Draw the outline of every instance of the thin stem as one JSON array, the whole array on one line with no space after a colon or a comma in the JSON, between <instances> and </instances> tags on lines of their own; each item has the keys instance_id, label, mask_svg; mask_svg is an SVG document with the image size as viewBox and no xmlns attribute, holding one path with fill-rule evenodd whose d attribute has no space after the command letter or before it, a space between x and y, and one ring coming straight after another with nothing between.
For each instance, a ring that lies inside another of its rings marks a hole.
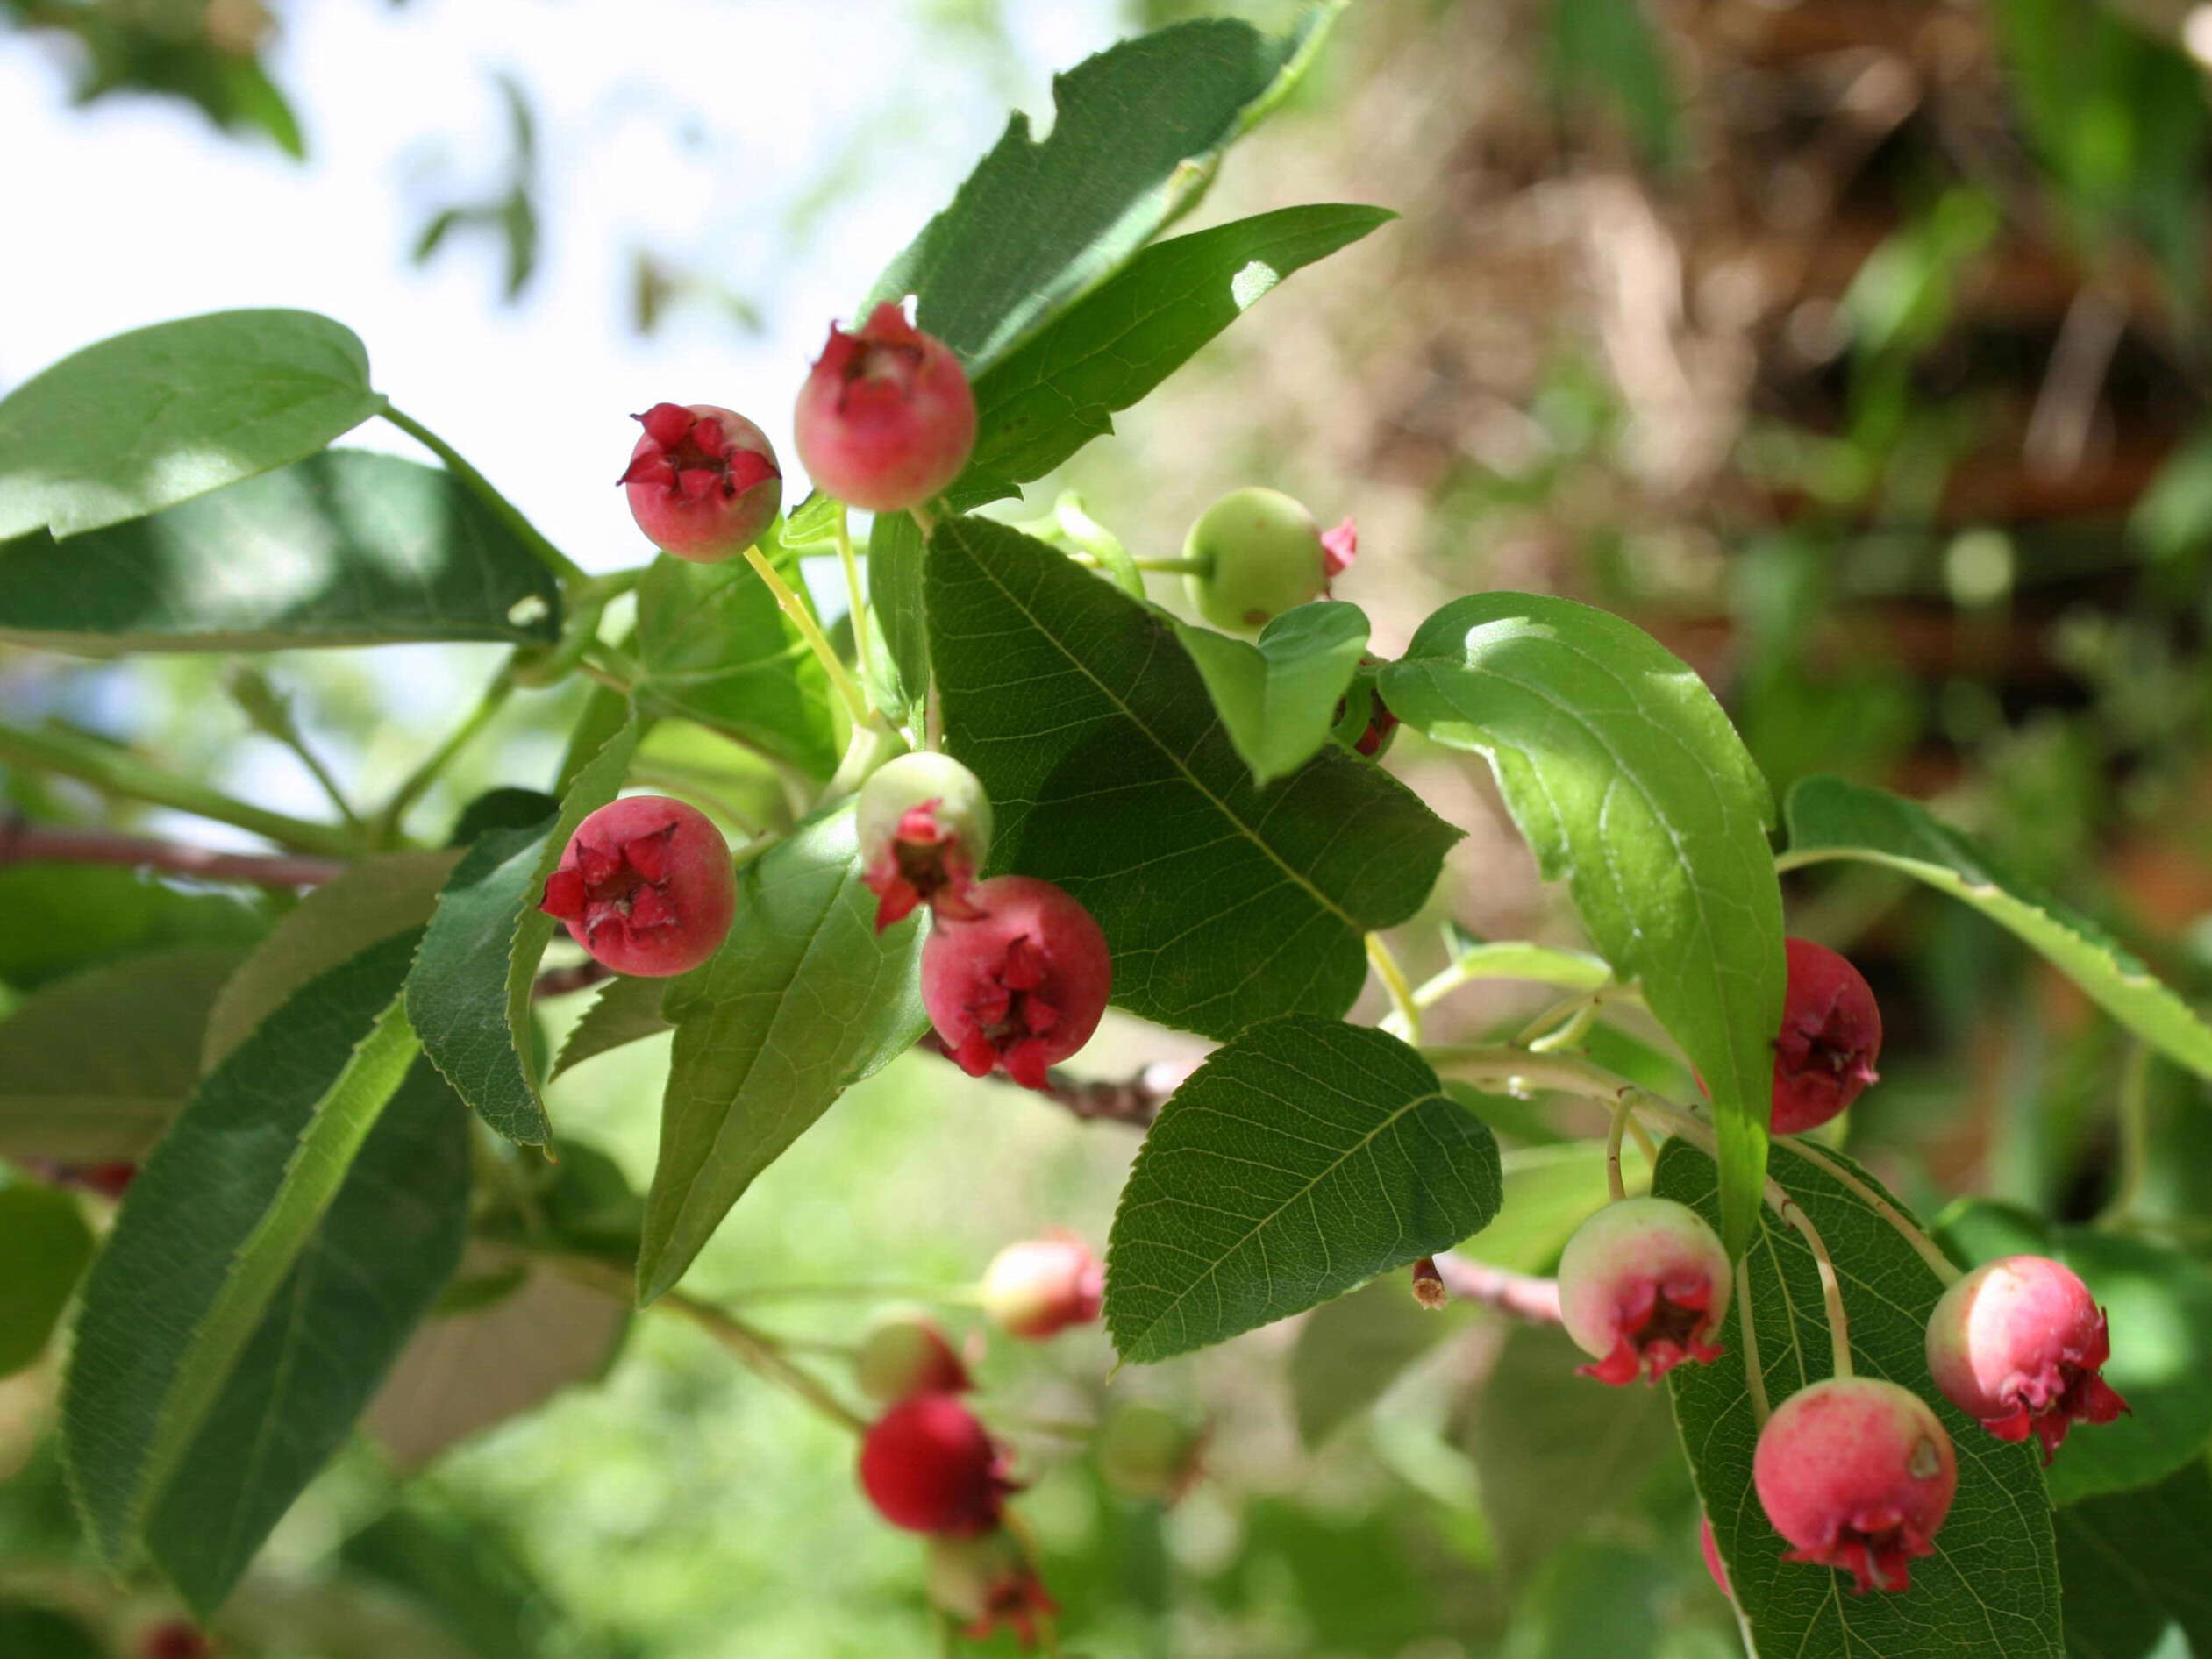
<instances>
[{"instance_id":1,"label":"thin stem","mask_svg":"<svg viewBox=\"0 0 2212 1659\"><path fill-rule=\"evenodd\" d=\"M1755 1426L1763 1427L1772 1413L1762 1368L1759 1361L1748 1258L1748 1255L1735 1264L1735 1284L1746 1387L1753 1410Z\"/></svg>"},{"instance_id":2,"label":"thin stem","mask_svg":"<svg viewBox=\"0 0 2212 1659\"><path fill-rule=\"evenodd\" d=\"M593 603L604 604L637 588L653 568L649 563L589 578L578 585L571 595L574 602L580 605Z\"/></svg>"},{"instance_id":3,"label":"thin stem","mask_svg":"<svg viewBox=\"0 0 2212 1659\"><path fill-rule=\"evenodd\" d=\"M1386 940L1378 933L1369 932L1366 936L1366 951L1372 968L1388 993L1393 1005L1395 1022L1402 1029L1406 1041L1418 1045L1421 1035L1421 1017L1408 979Z\"/></svg>"},{"instance_id":4,"label":"thin stem","mask_svg":"<svg viewBox=\"0 0 2212 1659\"><path fill-rule=\"evenodd\" d=\"M857 658L863 680L873 684L875 679L867 605L849 527L846 505L839 502L833 522L836 544L846 586Z\"/></svg>"},{"instance_id":5,"label":"thin stem","mask_svg":"<svg viewBox=\"0 0 2212 1659\"><path fill-rule=\"evenodd\" d=\"M874 715L867 699L832 647L807 605L756 546L745 549L745 557L768 587L782 612L817 658L856 728L874 723Z\"/></svg>"},{"instance_id":6,"label":"thin stem","mask_svg":"<svg viewBox=\"0 0 2212 1659\"><path fill-rule=\"evenodd\" d=\"M1557 1280L1523 1274L1445 1252L1432 1259L1438 1275L1452 1298L1482 1305L1531 1322L1559 1325L1562 1318Z\"/></svg>"},{"instance_id":7,"label":"thin stem","mask_svg":"<svg viewBox=\"0 0 2212 1659\"><path fill-rule=\"evenodd\" d=\"M1177 557L1134 557L1132 562L1139 571L1156 573L1203 573L1209 567L1209 562L1202 559Z\"/></svg>"},{"instance_id":8,"label":"thin stem","mask_svg":"<svg viewBox=\"0 0 2212 1659\"><path fill-rule=\"evenodd\" d=\"M2139 1041L2132 1044L2123 1066L2116 1106L2120 1174L2116 1192L2100 1220L2109 1223L2123 1221L2138 1208L2147 1181L2149 1158L2148 1080L2151 1053L2148 1044Z\"/></svg>"},{"instance_id":9,"label":"thin stem","mask_svg":"<svg viewBox=\"0 0 2212 1659\"><path fill-rule=\"evenodd\" d=\"M1647 1167L1655 1168L1658 1154L1656 1144L1643 1125L1631 1115L1628 1122L1628 1133L1636 1143L1646 1163Z\"/></svg>"},{"instance_id":10,"label":"thin stem","mask_svg":"<svg viewBox=\"0 0 2212 1659\"><path fill-rule=\"evenodd\" d=\"M1495 1084L1516 1094L1545 1087L1613 1105L1625 1094L1638 1092L1631 1082L1576 1056L1541 1055L1509 1046L1461 1044L1424 1046L1420 1052L1433 1064L1478 1083Z\"/></svg>"},{"instance_id":11,"label":"thin stem","mask_svg":"<svg viewBox=\"0 0 2212 1659\"><path fill-rule=\"evenodd\" d=\"M1614 1202L1623 1201L1627 1196L1622 1165L1622 1144L1625 1129L1632 1115L1631 1102L1625 1097L1614 1107L1606 1145L1607 1179L1610 1196Z\"/></svg>"},{"instance_id":12,"label":"thin stem","mask_svg":"<svg viewBox=\"0 0 2212 1659\"><path fill-rule=\"evenodd\" d=\"M63 728L51 727L36 733L0 727L0 764L31 771L53 773L78 779L112 797L132 799L230 824L296 850L343 858L358 851L355 836L342 827L308 822L241 802L217 790L144 763L118 746Z\"/></svg>"},{"instance_id":13,"label":"thin stem","mask_svg":"<svg viewBox=\"0 0 2212 1659\"><path fill-rule=\"evenodd\" d=\"M1946 1287L1964 1275L1927 1234L1916 1225L1875 1189L1808 1138L1790 1137L1787 1143L1789 1150L1823 1172L1862 1200L1912 1247Z\"/></svg>"},{"instance_id":14,"label":"thin stem","mask_svg":"<svg viewBox=\"0 0 2212 1659\"><path fill-rule=\"evenodd\" d=\"M909 1300L947 1307L972 1306L978 1298L974 1285L952 1286L917 1282L819 1281L783 1283L747 1287L731 1299L737 1307L748 1307L760 1302L801 1300Z\"/></svg>"},{"instance_id":15,"label":"thin stem","mask_svg":"<svg viewBox=\"0 0 2212 1659\"><path fill-rule=\"evenodd\" d=\"M318 886L335 879L350 866L345 861L331 858L222 852L109 830L31 824L18 817L0 823L0 866L21 861L112 865L156 870L210 880L243 882L268 887L292 888Z\"/></svg>"},{"instance_id":16,"label":"thin stem","mask_svg":"<svg viewBox=\"0 0 2212 1659\"><path fill-rule=\"evenodd\" d=\"M416 438L441 459L447 469L499 516L534 555L560 580L565 590L591 579L532 524L522 512L453 448L429 429L386 402L381 412L385 419Z\"/></svg>"},{"instance_id":17,"label":"thin stem","mask_svg":"<svg viewBox=\"0 0 2212 1659\"><path fill-rule=\"evenodd\" d=\"M405 815L465 747L493 721L514 690L511 659L499 670L464 721L403 780L373 819L372 833L381 841L397 834Z\"/></svg>"}]
</instances>

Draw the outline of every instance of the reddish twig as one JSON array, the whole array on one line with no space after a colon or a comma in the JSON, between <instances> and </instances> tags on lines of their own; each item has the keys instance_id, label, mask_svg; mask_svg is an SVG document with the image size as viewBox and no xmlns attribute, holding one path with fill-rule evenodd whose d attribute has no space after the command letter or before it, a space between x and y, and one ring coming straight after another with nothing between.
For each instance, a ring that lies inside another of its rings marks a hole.
<instances>
[{"instance_id":1,"label":"reddish twig","mask_svg":"<svg viewBox=\"0 0 2212 1659\"><path fill-rule=\"evenodd\" d=\"M155 870L210 880L235 881L271 887L294 888L318 886L334 879L349 866L341 860L290 854L248 854L220 851L97 829L40 825L14 816L0 823L0 865L20 862L49 862L120 865Z\"/></svg>"},{"instance_id":2,"label":"reddish twig","mask_svg":"<svg viewBox=\"0 0 2212 1659\"><path fill-rule=\"evenodd\" d=\"M1562 1321L1558 1280L1520 1273L1459 1257L1447 1252L1431 1259L1432 1270L1451 1298L1478 1303L1531 1322L1557 1325Z\"/></svg>"},{"instance_id":3,"label":"reddish twig","mask_svg":"<svg viewBox=\"0 0 2212 1659\"><path fill-rule=\"evenodd\" d=\"M567 967L550 969L540 973L533 982L532 994L534 999L552 998L574 993L612 978L612 971L596 959L589 958Z\"/></svg>"},{"instance_id":4,"label":"reddish twig","mask_svg":"<svg viewBox=\"0 0 2212 1659\"><path fill-rule=\"evenodd\" d=\"M1196 1069L1195 1064L1162 1061L1151 1063L1126 1079L1081 1081L1055 1069L1048 1076L1049 1087L1042 1092L1079 1119L1115 1121L1139 1128L1148 1127L1176 1089ZM952 1057L934 1031L924 1035L917 1046L950 1060Z\"/></svg>"}]
</instances>

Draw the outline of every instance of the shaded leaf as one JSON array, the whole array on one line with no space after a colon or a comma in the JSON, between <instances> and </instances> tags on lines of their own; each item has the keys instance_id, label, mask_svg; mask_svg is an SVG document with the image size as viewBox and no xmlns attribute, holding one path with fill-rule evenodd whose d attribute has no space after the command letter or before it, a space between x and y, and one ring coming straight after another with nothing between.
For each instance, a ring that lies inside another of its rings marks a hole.
<instances>
[{"instance_id":1,"label":"shaded leaf","mask_svg":"<svg viewBox=\"0 0 2212 1659\"><path fill-rule=\"evenodd\" d=\"M1515 1148L1502 1156L1503 1203L1498 1218L1481 1233L1459 1247L1461 1255L1520 1272L1550 1273L1575 1228L1609 1200L1603 1144L1595 1141L1571 1141L1554 1145ZM1631 1193L1646 1185L1647 1172L1633 1143L1623 1148L1623 1172Z\"/></svg>"},{"instance_id":2,"label":"shaded leaf","mask_svg":"<svg viewBox=\"0 0 2212 1659\"><path fill-rule=\"evenodd\" d=\"M2094 1498L2067 1506L2058 1513L2058 1551L2063 1584L2068 1653L2080 1659L2145 1659L2172 1624L2179 1626L2197 1654L2212 1653L2212 1581L2208 1581L2204 1564L2212 1559L2212 1472L2201 1457L2156 1485Z\"/></svg>"},{"instance_id":3,"label":"shaded leaf","mask_svg":"<svg viewBox=\"0 0 2212 1659\"><path fill-rule=\"evenodd\" d=\"M1296 607L1268 622L1255 644L1177 622L1175 634L1205 683L1222 725L1258 783L1264 785L1298 768L1326 743L1368 639L1367 620L1356 606L1324 600Z\"/></svg>"},{"instance_id":4,"label":"shaded leaf","mask_svg":"<svg viewBox=\"0 0 2212 1659\"><path fill-rule=\"evenodd\" d=\"M1124 1359L1145 1364L1217 1342L1312 1307L1480 1231L1497 1212L1502 1193L1498 1151L1488 1129L1449 1098L1416 1052L1382 1032L1305 1016L1259 1024L1217 1050L1170 1100L1148 1134L1121 1198L1110 1240L1105 1321Z\"/></svg>"},{"instance_id":5,"label":"shaded leaf","mask_svg":"<svg viewBox=\"0 0 2212 1659\"><path fill-rule=\"evenodd\" d=\"M339 1554L346 1573L396 1591L419 1606L462 1642L472 1659L534 1659L553 1649L561 1627L561 1609L495 1529L451 1510L418 1485L398 1505L346 1540Z\"/></svg>"},{"instance_id":6,"label":"shaded leaf","mask_svg":"<svg viewBox=\"0 0 2212 1659\"><path fill-rule=\"evenodd\" d=\"M9 922L0 932L0 979L17 991L30 992L60 978L129 956L187 946L244 950L254 944L271 927L278 908L262 895L180 885L125 867L25 861L0 866L0 913Z\"/></svg>"},{"instance_id":7,"label":"shaded leaf","mask_svg":"<svg viewBox=\"0 0 2212 1659\"><path fill-rule=\"evenodd\" d=\"M1309 1449L1316 1449L1346 1422L1379 1401L1405 1370L1447 1335L1465 1328L1465 1320L1446 1310L1425 1310L1412 1298L1409 1280L1394 1274L1316 1307L1301 1324L1289 1362L1289 1384L1300 1439Z\"/></svg>"},{"instance_id":8,"label":"shaded leaf","mask_svg":"<svg viewBox=\"0 0 2212 1659\"><path fill-rule=\"evenodd\" d=\"M0 1279L0 1377L11 1376L32 1364L43 1354L93 1250L93 1238L73 1193L26 1184L0 1188L0 1262L7 1265Z\"/></svg>"},{"instance_id":9,"label":"shaded leaf","mask_svg":"<svg viewBox=\"0 0 2212 1659\"><path fill-rule=\"evenodd\" d=\"M667 983L660 979L617 978L606 984L566 1039L552 1074L556 1077L590 1058L632 1043L666 1033L674 1028L661 1012Z\"/></svg>"}]
</instances>

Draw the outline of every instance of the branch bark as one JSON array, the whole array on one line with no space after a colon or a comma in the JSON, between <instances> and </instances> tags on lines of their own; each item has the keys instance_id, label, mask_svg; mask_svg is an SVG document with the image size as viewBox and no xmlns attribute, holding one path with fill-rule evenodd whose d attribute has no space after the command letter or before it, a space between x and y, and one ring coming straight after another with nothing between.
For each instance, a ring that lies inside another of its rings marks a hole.
<instances>
[{"instance_id":1,"label":"branch bark","mask_svg":"<svg viewBox=\"0 0 2212 1659\"><path fill-rule=\"evenodd\" d=\"M342 860L303 855L225 852L98 829L34 824L14 816L0 823L0 865L21 862L50 862L121 865L216 880L235 881L271 887L316 886L334 879L349 866Z\"/></svg>"},{"instance_id":2,"label":"branch bark","mask_svg":"<svg viewBox=\"0 0 2212 1659\"><path fill-rule=\"evenodd\" d=\"M1161 1060L1146 1065L1131 1077L1120 1079L1087 1080L1074 1079L1058 1069L1048 1073L1048 1088L1041 1092L1081 1120L1115 1121L1141 1129L1149 1126L1174 1090L1197 1068L1192 1064ZM933 1031L923 1036L918 1046L951 1061L952 1056Z\"/></svg>"}]
</instances>

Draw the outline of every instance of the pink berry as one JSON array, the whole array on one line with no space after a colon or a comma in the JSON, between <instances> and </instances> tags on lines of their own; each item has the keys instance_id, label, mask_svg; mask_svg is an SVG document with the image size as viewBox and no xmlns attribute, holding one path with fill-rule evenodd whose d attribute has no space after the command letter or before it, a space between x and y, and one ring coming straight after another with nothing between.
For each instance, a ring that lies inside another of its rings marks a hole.
<instances>
[{"instance_id":1,"label":"pink berry","mask_svg":"<svg viewBox=\"0 0 2212 1659\"><path fill-rule=\"evenodd\" d=\"M1722 1594L1732 1601L1734 1598L1724 1564L1718 1551L1716 1538L1709 1516L1701 1515L1700 1528L1701 1552L1709 1575Z\"/></svg>"},{"instance_id":2,"label":"pink berry","mask_svg":"<svg viewBox=\"0 0 2212 1659\"><path fill-rule=\"evenodd\" d=\"M973 1538L932 1537L927 1548L927 1585L931 1604L963 1624L961 1633L968 1641L984 1641L1001 1629L1011 1631L1024 1648L1037 1643L1040 1623L1057 1613L1058 1606L1045 1590L1021 1543L1004 1527Z\"/></svg>"},{"instance_id":3,"label":"pink berry","mask_svg":"<svg viewBox=\"0 0 2212 1659\"><path fill-rule=\"evenodd\" d=\"M2106 1424L2130 1409L2099 1373L2110 1354L2107 1319L2081 1278L2056 1260L2022 1254L1986 1263L1952 1285L1937 1305L1926 1331L1926 1356L1933 1380L1944 1396L2001 1440L2020 1442L2035 1434L2048 1464L2075 1420Z\"/></svg>"},{"instance_id":4,"label":"pink berry","mask_svg":"<svg viewBox=\"0 0 2212 1659\"><path fill-rule=\"evenodd\" d=\"M894 1405L921 1393L959 1393L974 1386L964 1366L938 1324L924 1314L894 1309L873 1321L854 1358L855 1378L862 1392L881 1404Z\"/></svg>"},{"instance_id":5,"label":"pink berry","mask_svg":"<svg viewBox=\"0 0 2212 1659\"><path fill-rule=\"evenodd\" d=\"M1776 1410L1759 1435L1754 1459L1754 1485L1769 1520L1794 1548L1782 1558L1844 1569L1854 1575L1854 1591L1909 1589L1909 1559L1933 1553L1932 1539L1948 1513L1957 1485L1955 1458L1950 1438L1930 1408L1914 1393L1893 1383L1869 1378L1846 1378L1817 1382L1790 1397Z\"/></svg>"},{"instance_id":6,"label":"pink berry","mask_svg":"<svg viewBox=\"0 0 2212 1659\"><path fill-rule=\"evenodd\" d=\"M922 1001L945 1048L971 1075L981 1077L1000 1067L1024 1087L1046 1088L1048 1067L1080 1050L1095 1030L1109 999L1111 979L1110 956L1102 932L1082 904L1050 882L1022 876L1001 876L975 886L967 896L977 920L940 922L924 946L921 965Z\"/></svg>"},{"instance_id":7,"label":"pink berry","mask_svg":"<svg viewBox=\"0 0 2212 1659\"><path fill-rule=\"evenodd\" d=\"M1882 1043L1880 1009L1865 979L1845 958L1817 944L1795 937L1785 940L1787 980L1783 1021L1775 1047L1771 1129L1776 1135L1802 1133L1833 1119L1878 1078L1874 1067Z\"/></svg>"},{"instance_id":8,"label":"pink berry","mask_svg":"<svg viewBox=\"0 0 2212 1659\"><path fill-rule=\"evenodd\" d=\"M141 1659L209 1659L215 1650L208 1638L189 1624L173 1620L152 1627L141 1637L139 1650Z\"/></svg>"},{"instance_id":9,"label":"pink berry","mask_svg":"<svg viewBox=\"0 0 2212 1659\"><path fill-rule=\"evenodd\" d=\"M1581 1373L1613 1385L1625 1385L1641 1373L1654 1381L1685 1359L1709 1363L1722 1351L1709 1341L1728 1308L1732 1281L1730 1264L1720 1239L1695 1212L1673 1200L1645 1196L1611 1203L1580 1226L1563 1251L1559 1275L1562 1321L1569 1336L1596 1362L1581 1368Z\"/></svg>"},{"instance_id":10,"label":"pink berry","mask_svg":"<svg viewBox=\"0 0 2212 1659\"><path fill-rule=\"evenodd\" d=\"M980 914L970 901L977 870L988 856L993 828L992 808L979 780L962 764L941 753L921 751L897 757L871 775L859 794L856 827L864 863L864 881L880 899L875 926L879 933L926 901L941 918L974 921Z\"/></svg>"},{"instance_id":11,"label":"pink berry","mask_svg":"<svg viewBox=\"0 0 2212 1659\"><path fill-rule=\"evenodd\" d=\"M599 962L620 974L664 978L684 972L711 958L731 930L735 902L735 878L728 844L710 820L682 801L646 794L617 800L582 822L546 886L540 908L565 922L572 937Z\"/></svg>"},{"instance_id":12,"label":"pink berry","mask_svg":"<svg viewBox=\"0 0 2212 1659\"><path fill-rule=\"evenodd\" d=\"M1055 1232L1040 1238L1017 1242L1001 1250L988 1266L981 1288L981 1302L988 1317L1007 1334L1030 1340L1044 1341L1063 1329L1097 1319L1102 1305L1104 1267L1086 1245L1071 1233Z\"/></svg>"},{"instance_id":13,"label":"pink berry","mask_svg":"<svg viewBox=\"0 0 2212 1659\"><path fill-rule=\"evenodd\" d=\"M858 1463L860 1483L874 1506L891 1524L910 1531L951 1536L974 1536L996 1527L1010 1485L1003 1454L972 1413L948 1394L923 1394L895 1405L867 1431Z\"/></svg>"},{"instance_id":14,"label":"pink berry","mask_svg":"<svg viewBox=\"0 0 2212 1659\"><path fill-rule=\"evenodd\" d=\"M832 326L828 342L800 392L795 417L796 439L802 461L816 487L841 500L875 512L903 511L936 497L960 475L974 446L977 427L976 407L966 373L950 347L910 324L900 304L880 303L856 333Z\"/></svg>"},{"instance_id":15,"label":"pink berry","mask_svg":"<svg viewBox=\"0 0 2212 1659\"><path fill-rule=\"evenodd\" d=\"M663 551L692 562L712 563L732 558L755 543L774 518L781 502L781 478L772 445L759 426L733 411L713 405L681 406L663 402L636 417L645 427L622 479L634 519L646 538Z\"/></svg>"}]
</instances>

